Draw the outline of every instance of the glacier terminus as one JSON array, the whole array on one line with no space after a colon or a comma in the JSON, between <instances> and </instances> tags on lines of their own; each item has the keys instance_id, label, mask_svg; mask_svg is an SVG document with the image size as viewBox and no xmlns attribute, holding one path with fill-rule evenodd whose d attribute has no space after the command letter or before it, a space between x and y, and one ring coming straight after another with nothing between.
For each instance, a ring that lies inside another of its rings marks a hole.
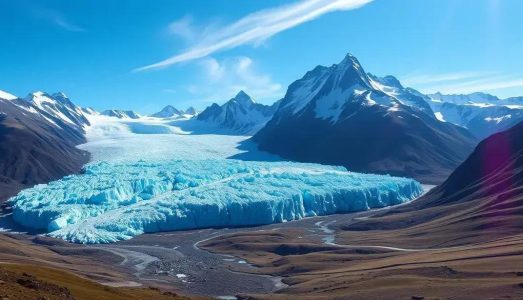
<instances>
[{"instance_id":1,"label":"glacier terminus","mask_svg":"<svg viewBox=\"0 0 523 300\"><path fill-rule=\"evenodd\" d=\"M289 221L313 216L360 211L403 203L411 200L422 194L421 184L411 179L381 175L360 174L351 172L342 167L288 162L253 162L228 159L208 159L204 160L176 160L157 162L140 161L136 162L97 162L87 165L83 174L67 176L56 181L26 189L10 200L13 206L13 217L19 223L29 227L46 231L51 236L78 243L109 243L128 239L144 233L214 227L252 226Z\"/></svg>"}]
</instances>

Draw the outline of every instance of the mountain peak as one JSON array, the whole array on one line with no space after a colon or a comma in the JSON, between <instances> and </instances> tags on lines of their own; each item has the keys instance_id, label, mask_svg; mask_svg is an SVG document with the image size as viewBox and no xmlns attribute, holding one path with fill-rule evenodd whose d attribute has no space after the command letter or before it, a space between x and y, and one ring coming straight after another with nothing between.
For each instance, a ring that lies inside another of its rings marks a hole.
<instances>
[{"instance_id":1,"label":"mountain peak","mask_svg":"<svg viewBox=\"0 0 523 300\"><path fill-rule=\"evenodd\" d=\"M388 75L384 77L383 76L382 81L385 83L390 86L399 88L403 88L403 87L400 81L395 77L391 75Z\"/></svg>"},{"instance_id":2,"label":"mountain peak","mask_svg":"<svg viewBox=\"0 0 523 300\"><path fill-rule=\"evenodd\" d=\"M251 97L246 93L242 90L235 96L235 97L230 100L233 101L234 101L243 106L246 105L248 106L253 104L255 103Z\"/></svg>"},{"instance_id":3,"label":"mountain peak","mask_svg":"<svg viewBox=\"0 0 523 300\"><path fill-rule=\"evenodd\" d=\"M53 99L46 93L42 91L37 91L35 92L30 93L23 99L26 101L35 104L39 104L43 102L53 102Z\"/></svg>"},{"instance_id":4,"label":"mountain peak","mask_svg":"<svg viewBox=\"0 0 523 300\"><path fill-rule=\"evenodd\" d=\"M17 99L19 97L16 97L16 96L4 91L0 90L0 99L11 100Z\"/></svg>"},{"instance_id":5,"label":"mountain peak","mask_svg":"<svg viewBox=\"0 0 523 300\"><path fill-rule=\"evenodd\" d=\"M196 110L195 108L191 106L192 107L190 107L184 112L187 114L192 115L196 115Z\"/></svg>"},{"instance_id":6,"label":"mountain peak","mask_svg":"<svg viewBox=\"0 0 523 300\"><path fill-rule=\"evenodd\" d=\"M153 116L151 117L164 118L168 118L181 115L183 113L177 109L173 106L171 105L167 105L160 111L150 116Z\"/></svg>"},{"instance_id":7,"label":"mountain peak","mask_svg":"<svg viewBox=\"0 0 523 300\"><path fill-rule=\"evenodd\" d=\"M359 61L356 57L349 53L345 56L345 58L337 65L339 66L343 66L348 67L352 66L352 67L357 69L361 69L361 65Z\"/></svg>"}]
</instances>

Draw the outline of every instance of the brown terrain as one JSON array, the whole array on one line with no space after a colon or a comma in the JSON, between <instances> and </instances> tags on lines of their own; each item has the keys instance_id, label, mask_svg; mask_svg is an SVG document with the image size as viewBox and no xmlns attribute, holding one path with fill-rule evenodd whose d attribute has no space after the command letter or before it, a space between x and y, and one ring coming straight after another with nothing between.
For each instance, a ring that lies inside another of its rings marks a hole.
<instances>
[{"instance_id":1,"label":"brown terrain","mask_svg":"<svg viewBox=\"0 0 523 300\"><path fill-rule=\"evenodd\" d=\"M523 123L509 130L495 135L482 142L473 153L443 184L412 203L386 210L327 218L330 222L318 222L328 236L320 240L306 228L282 228L272 231L258 231L242 232L223 236L207 241L200 246L208 250L240 257L259 267L252 272L282 277L287 287L272 295L244 295L257 299L285 299L299 297L303 299L513 299L523 299L523 188Z\"/></svg>"},{"instance_id":2,"label":"brown terrain","mask_svg":"<svg viewBox=\"0 0 523 300\"><path fill-rule=\"evenodd\" d=\"M8 235L0 234L0 299L116 299L189 299L170 291L149 287L134 287L133 282L127 280L131 277L116 267L112 267L103 263L102 259L106 261L110 259L105 252L99 255L100 261L93 259L96 255L85 253L83 246L78 245L76 250L73 246L71 255L61 255L45 247L44 243L54 241L45 239L33 238L22 235ZM42 242L42 246L34 244Z\"/></svg>"},{"instance_id":3,"label":"brown terrain","mask_svg":"<svg viewBox=\"0 0 523 300\"><path fill-rule=\"evenodd\" d=\"M175 300L189 299L170 292L161 292L160 290L152 288L147 289L139 288L117 288L100 285L94 282L60 270L31 265L10 264L0 265L0 296L3 299L19 300L26 299L71 300L76 299L119 299L123 300L134 299L156 299L161 300L168 299Z\"/></svg>"}]
</instances>

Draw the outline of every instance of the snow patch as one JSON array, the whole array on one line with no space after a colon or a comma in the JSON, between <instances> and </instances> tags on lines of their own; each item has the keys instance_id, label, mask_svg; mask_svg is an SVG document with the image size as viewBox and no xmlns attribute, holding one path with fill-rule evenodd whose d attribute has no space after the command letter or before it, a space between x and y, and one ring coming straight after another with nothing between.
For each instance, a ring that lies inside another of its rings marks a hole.
<instances>
[{"instance_id":1,"label":"snow patch","mask_svg":"<svg viewBox=\"0 0 523 300\"><path fill-rule=\"evenodd\" d=\"M0 90L0 99L9 100L14 100L18 98L18 97L15 96L7 92Z\"/></svg>"},{"instance_id":2,"label":"snow patch","mask_svg":"<svg viewBox=\"0 0 523 300\"><path fill-rule=\"evenodd\" d=\"M495 118L491 117L489 117L485 118L485 121L490 122L494 122L498 124L504 121L512 118L512 115L509 114L504 116Z\"/></svg>"},{"instance_id":3,"label":"snow patch","mask_svg":"<svg viewBox=\"0 0 523 300\"><path fill-rule=\"evenodd\" d=\"M440 112L436 112L434 113L436 118L440 121L442 122L446 122L442 113Z\"/></svg>"}]
</instances>

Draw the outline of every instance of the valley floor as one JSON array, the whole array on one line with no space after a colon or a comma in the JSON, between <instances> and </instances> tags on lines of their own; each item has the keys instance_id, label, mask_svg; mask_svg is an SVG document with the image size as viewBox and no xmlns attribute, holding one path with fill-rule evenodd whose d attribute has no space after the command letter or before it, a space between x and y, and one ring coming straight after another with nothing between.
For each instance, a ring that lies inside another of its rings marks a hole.
<instances>
[{"instance_id":1,"label":"valley floor","mask_svg":"<svg viewBox=\"0 0 523 300\"><path fill-rule=\"evenodd\" d=\"M73 271L109 286L118 287L154 286L166 290L175 290L183 294L230 298L239 295L263 299L284 299L297 297L333 299L337 298L366 299L373 298L408 299L412 297L466 299L516 299L523 297L523 235L505 237L485 243L474 243L458 246L423 245L405 238L400 239L392 232L382 235L373 232L366 240L363 235L349 236L340 228L355 221L371 217L380 211L369 211L360 213L310 218L298 221L252 228L212 229L145 234L128 241L107 245L77 245L49 238L19 235L1 237L3 248L0 255L0 260L24 263L43 263ZM9 253L18 247L10 247L7 242L23 245L24 253Z\"/></svg>"}]
</instances>

